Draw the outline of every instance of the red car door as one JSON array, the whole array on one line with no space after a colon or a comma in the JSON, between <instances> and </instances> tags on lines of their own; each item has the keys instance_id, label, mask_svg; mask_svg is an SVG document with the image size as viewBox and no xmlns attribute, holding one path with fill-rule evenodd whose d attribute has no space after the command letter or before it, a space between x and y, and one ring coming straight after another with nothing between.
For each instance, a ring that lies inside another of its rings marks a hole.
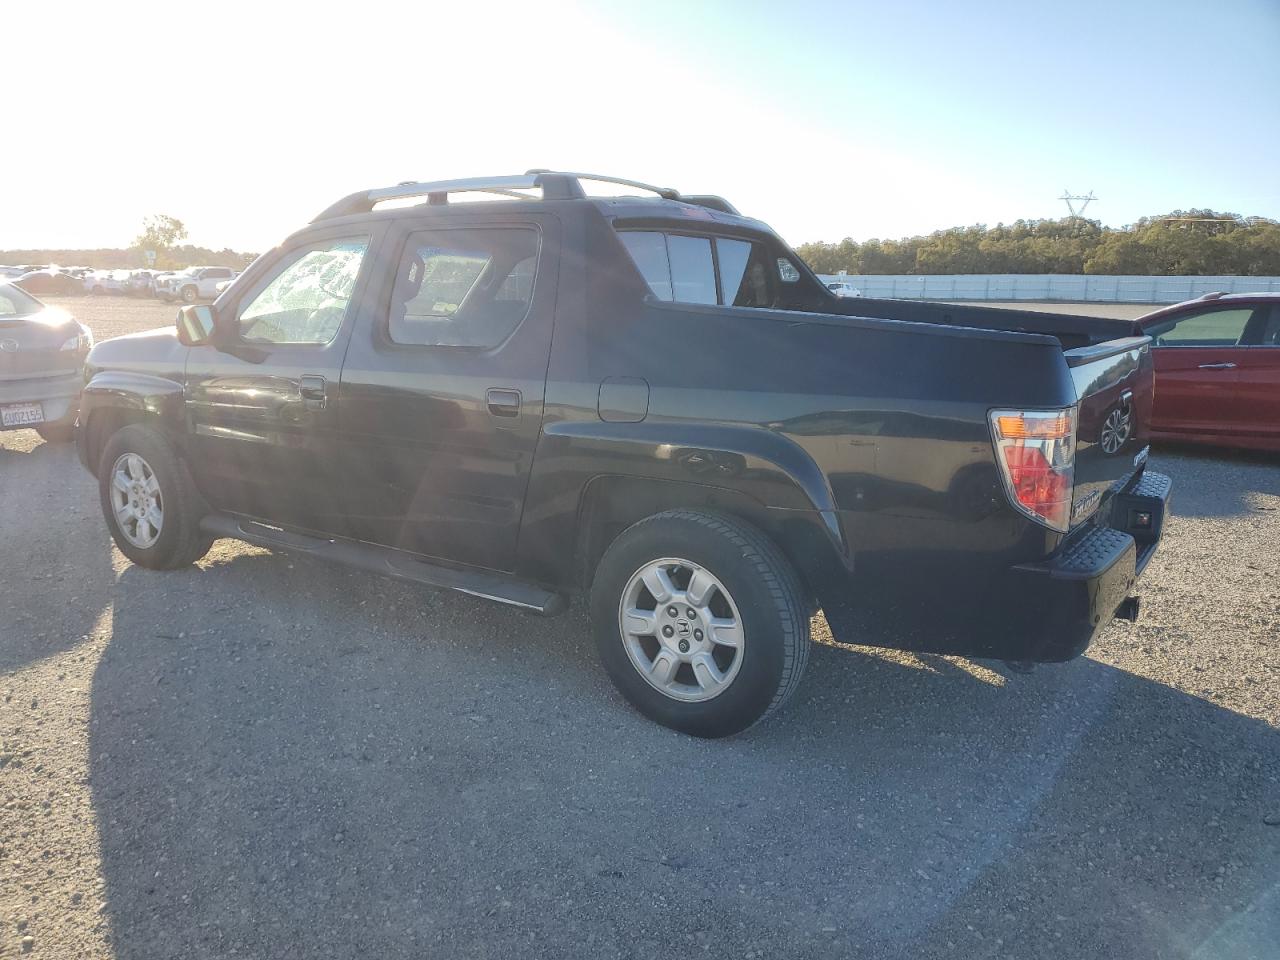
<instances>
[{"instance_id":1,"label":"red car door","mask_svg":"<svg viewBox=\"0 0 1280 960\"><path fill-rule=\"evenodd\" d=\"M1246 434L1248 445L1280 450L1280 304L1269 307L1260 307L1246 337L1246 346L1240 349L1236 372L1236 416Z\"/></svg>"},{"instance_id":2,"label":"red car door","mask_svg":"<svg viewBox=\"0 0 1280 960\"><path fill-rule=\"evenodd\" d=\"M1156 381L1152 431L1169 437L1196 435L1208 440L1213 435L1237 433L1247 428L1241 417L1246 413L1238 399L1237 383L1242 356L1249 348L1240 345L1256 308L1254 306L1210 306L1156 319L1143 327L1154 339Z\"/></svg>"}]
</instances>

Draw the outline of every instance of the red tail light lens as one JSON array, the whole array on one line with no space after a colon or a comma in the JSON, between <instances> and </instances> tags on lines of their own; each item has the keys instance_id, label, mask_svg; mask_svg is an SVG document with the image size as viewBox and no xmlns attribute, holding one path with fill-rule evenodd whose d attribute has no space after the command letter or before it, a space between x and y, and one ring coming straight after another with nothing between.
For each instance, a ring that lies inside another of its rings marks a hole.
<instances>
[{"instance_id":1,"label":"red tail light lens","mask_svg":"<svg viewBox=\"0 0 1280 960\"><path fill-rule=\"evenodd\" d=\"M989 414L997 461L1012 505L1027 516L1055 530L1066 532L1069 528L1074 482L1074 462L1076 423L1076 407L1046 411L995 410Z\"/></svg>"}]
</instances>

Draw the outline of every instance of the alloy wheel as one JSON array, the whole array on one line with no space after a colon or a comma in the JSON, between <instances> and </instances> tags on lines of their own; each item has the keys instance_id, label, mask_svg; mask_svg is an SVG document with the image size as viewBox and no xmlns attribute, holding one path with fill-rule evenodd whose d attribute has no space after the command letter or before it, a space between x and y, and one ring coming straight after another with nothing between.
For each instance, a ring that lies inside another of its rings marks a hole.
<instances>
[{"instance_id":1,"label":"alloy wheel","mask_svg":"<svg viewBox=\"0 0 1280 960\"><path fill-rule=\"evenodd\" d=\"M712 699L727 690L739 672L743 660L745 635L738 608L722 582L704 567L682 558L664 558L645 564L630 577L622 593L619 609L619 627L624 646L632 665L649 684L670 698L686 702L699 702Z\"/></svg>"},{"instance_id":2,"label":"alloy wheel","mask_svg":"<svg viewBox=\"0 0 1280 960\"><path fill-rule=\"evenodd\" d=\"M164 504L158 480L149 464L135 453L124 453L116 460L111 473L111 501L116 521L125 539L134 546L144 549L154 546L160 534L164 520Z\"/></svg>"}]
</instances>

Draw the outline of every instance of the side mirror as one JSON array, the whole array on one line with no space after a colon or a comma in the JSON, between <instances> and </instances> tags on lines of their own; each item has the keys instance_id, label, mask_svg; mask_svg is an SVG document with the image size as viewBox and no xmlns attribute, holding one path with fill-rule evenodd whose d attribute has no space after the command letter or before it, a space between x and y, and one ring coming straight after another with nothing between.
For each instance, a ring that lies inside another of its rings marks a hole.
<instances>
[{"instance_id":1,"label":"side mirror","mask_svg":"<svg viewBox=\"0 0 1280 960\"><path fill-rule=\"evenodd\" d=\"M177 336L180 342L187 346L199 346L211 342L216 328L216 316L213 309L209 304L183 306L179 310L176 321Z\"/></svg>"}]
</instances>

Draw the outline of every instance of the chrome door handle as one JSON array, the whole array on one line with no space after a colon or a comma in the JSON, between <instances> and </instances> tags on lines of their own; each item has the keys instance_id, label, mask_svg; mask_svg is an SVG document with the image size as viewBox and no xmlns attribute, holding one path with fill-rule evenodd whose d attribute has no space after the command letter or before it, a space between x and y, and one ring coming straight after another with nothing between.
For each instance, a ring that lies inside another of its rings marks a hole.
<instances>
[{"instance_id":1,"label":"chrome door handle","mask_svg":"<svg viewBox=\"0 0 1280 960\"><path fill-rule=\"evenodd\" d=\"M302 375L299 379L299 393L305 407L309 409L324 410L327 404L327 394L325 377L318 375Z\"/></svg>"},{"instance_id":2,"label":"chrome door handle","mask_svg":"<svg viewBox=\"0 0 1280 960\"><path fill-rule=\"evenodd\" d=\"M1234 369L1237 365L1232 362L1222 362L1220 363L1203 364L1199 365L1199 369L1207 370L1214 369Z\"/></svg>"},{"instance_id":3,"label":"chrome door handle","mask_svg":"<svg viewBox=\"0 0 1280 960\"><path fill-rule=\"evenodd\" d=\"M488 410L491 415L502 418L519 418L521 405L521 395L519 391L513 389L491 388L486 392L486 401Z\"/></svg>"}]
</instances>

